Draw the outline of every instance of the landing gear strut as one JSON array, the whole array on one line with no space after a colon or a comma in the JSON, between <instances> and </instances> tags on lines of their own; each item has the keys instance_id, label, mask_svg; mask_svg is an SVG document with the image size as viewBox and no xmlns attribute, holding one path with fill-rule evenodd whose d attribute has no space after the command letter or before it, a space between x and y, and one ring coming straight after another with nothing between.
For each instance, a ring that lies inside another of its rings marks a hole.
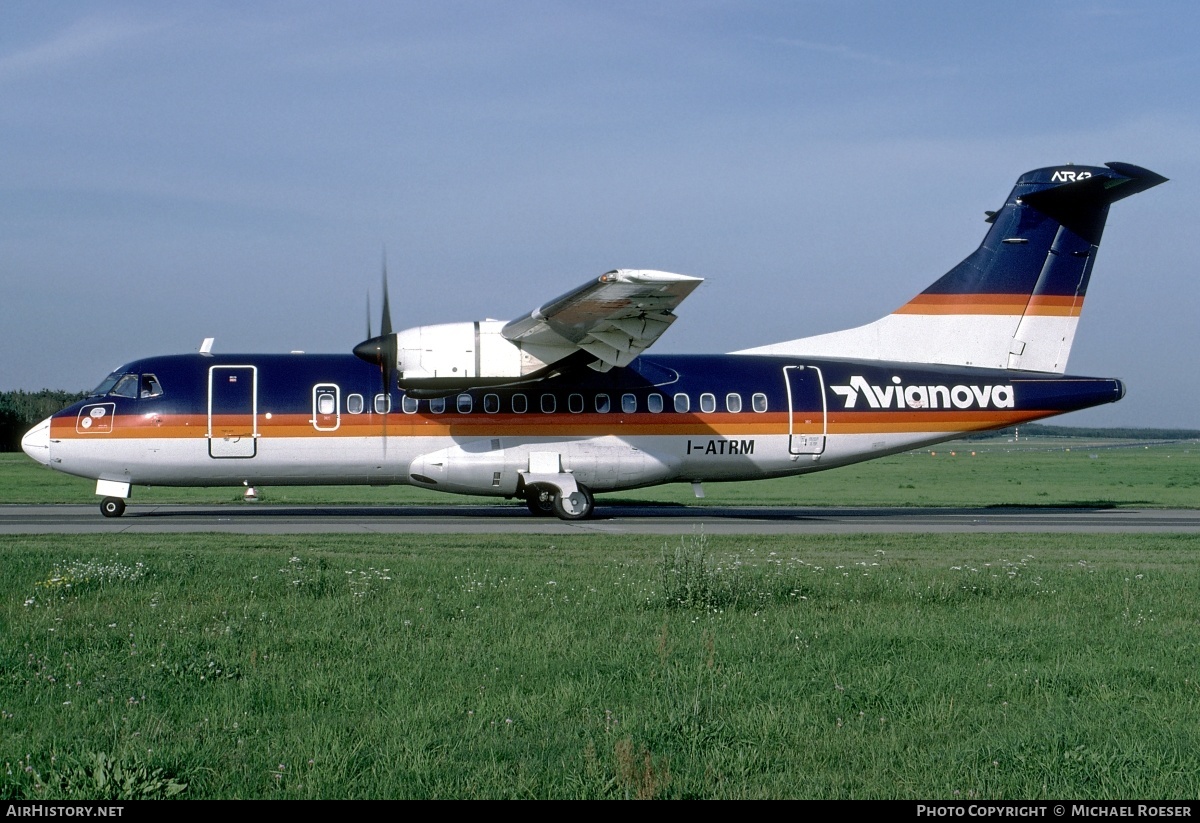
<instances>
[{"instance_id":1,"label":"landing gear strut","mask_svg":"<svg viewBox=\"0 0 1200 823\"><path fill-rule=\"evenodd\" d=\"M122 498L114 497L104 497L100 504L100 510L103 516L111 518L120 517L124 512L126 508L125 502Z\"/></svg>"}]
</instances>

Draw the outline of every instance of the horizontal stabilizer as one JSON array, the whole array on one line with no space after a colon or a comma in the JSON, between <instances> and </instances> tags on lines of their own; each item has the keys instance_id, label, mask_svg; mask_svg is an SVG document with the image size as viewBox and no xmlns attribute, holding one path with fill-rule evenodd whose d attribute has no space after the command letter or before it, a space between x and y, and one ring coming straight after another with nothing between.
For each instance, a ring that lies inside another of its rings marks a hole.
<instances>
[{"instance_id":1,"label":"horizontal stabilizer","mask_svg":"<svg viewBox=\"0 0 1200 823\"><path fill-rule=\"evenodd\" d=\"M1120 163L1107 163L1108 168L1118 171L1117 177L1096 175L1054 187L1030 192L1022 197L1025 203L1054 219L1092 245L1099 245L1107 214L1107 207L1118 200L1146 190L1167 180L1163 177L1138 166Z\"/></svg>"}]
</instances>

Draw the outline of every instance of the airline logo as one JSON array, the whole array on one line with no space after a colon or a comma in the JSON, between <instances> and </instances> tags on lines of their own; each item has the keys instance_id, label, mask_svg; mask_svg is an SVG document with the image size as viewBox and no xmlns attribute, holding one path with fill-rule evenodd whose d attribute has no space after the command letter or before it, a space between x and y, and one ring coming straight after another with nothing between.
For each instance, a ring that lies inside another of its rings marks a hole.
<instances>
[{"instance_id":1,"label":"airline logo","mask_svg":"<svg viewBox=\"0 0 1200 823\"><path fill-rule=\"evenodd\" d=\"M90 404L81 408L76 419L76 434L110 434L113 430L113 423L115 415L115 403L108 402L106 403Z\"/></svg>"},{"instance_id":2,"label":"airline logo","mask_svg":"<svg viewBox=\"0 0 1200 823\"><path fill-rule=\"evenodd\" d=\"M868 407L874 409L958 409L1015 408L1015 400L1012 384L986 385L904 385L899 376L893 376L891 385L879 386L868 383L864 376L856 375L850 378L849 385L830 385L831 390L842 397L846 409L856 408L860 396Z\"/></svg>"},{"instance_id":3,"label":"airline logo","mask_svg":"<svg viewBox=\"0 0 1200 823\"><path fill-rule=\"evenodd\" d=\"M1051 177L1051 182L1074 182L1090 178L1093 175L1089 172L1084 171L1056 170Z\"/></svg>"}]
</instances>

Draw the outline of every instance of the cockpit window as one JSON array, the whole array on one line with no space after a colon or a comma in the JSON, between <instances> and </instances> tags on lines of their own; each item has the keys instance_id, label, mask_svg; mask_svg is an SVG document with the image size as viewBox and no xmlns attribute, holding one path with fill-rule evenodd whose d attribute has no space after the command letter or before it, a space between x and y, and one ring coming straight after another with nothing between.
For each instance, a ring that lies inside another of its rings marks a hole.
<instances>
[{"instance_id":1,"label":"cockpit window","mask_svg":"<svg viewBox=\"0 0 1200 823\"><path fill-rule=\"evenodd\" d=\"M90 396L111 396L133 398L153 398L161 396L164 392L161 384L155 374L134 374L115 372L106 377L92 392Z\"/></svg>"},{"instance_id":2,"label":"cockpit window","mask_svg":"<svg viewBox=\"0 0 1200 823\"><path fill-rule=\"evenodd\" d=\"M140 398L151 398L163 395L163 389L156 376L152 374L142 374L141 379Z\"/></svg>"},{"instance_id":3,"label":"cockpit window","mask_svg":"<svg viewBox=\"0 0 1200 823\"><path fill-rule=\"evenodd\" d=\"M123 375L118 372L114 372L106 377L91 393L91 396L102 396L107 394L113 388Z\"/></svg>"},{"instance_id":4,"label":"cockpit window","mask_svg":"<svg viewBox=\"0 0 1200 823\"><path fill-rule=\"evenodd\" d=\"M135 398L138 396L138 386L139 382L138 375L131 374L127 374L120 377L113 388L107 393L112 396Z\"/></svg>"}]
</instances>

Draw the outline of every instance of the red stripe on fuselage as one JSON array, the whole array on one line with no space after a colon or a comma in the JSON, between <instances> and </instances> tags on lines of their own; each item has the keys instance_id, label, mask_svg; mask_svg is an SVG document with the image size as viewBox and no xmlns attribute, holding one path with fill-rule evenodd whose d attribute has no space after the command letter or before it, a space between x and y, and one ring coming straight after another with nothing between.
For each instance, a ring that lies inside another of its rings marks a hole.
<instances>
[{"instance_id":1,"label":"red stripe on fuselage","mask_svg":"<svg viewBox=\"0 0 1200 823\"><path fill-rule=\"evenodd\" d=\"M739 437L797 434L849 434L972 431L1000 428L1060 413L1048 410L917 410L911 409L858 411L830 409L825 421L819 411L799 411L790 425L787 412L687 414L670 413L654 414L459 414L451 411L440 415L391 413L384 422L382 415L343 415L336 428L317 429L310 414L288 414L258 415L256 430L260 438L414 437L488 438L558 438L713 435ZM107 434L79 433L71 418L53 420L50 437L55 440L90 441L113 439L207 439L209 422L207 415L116 415ZM246 415L231 416L228 423L217 414L212 423L215 437L248 437L254 433L246 427Z\"/></svg>"}]
</instances>

